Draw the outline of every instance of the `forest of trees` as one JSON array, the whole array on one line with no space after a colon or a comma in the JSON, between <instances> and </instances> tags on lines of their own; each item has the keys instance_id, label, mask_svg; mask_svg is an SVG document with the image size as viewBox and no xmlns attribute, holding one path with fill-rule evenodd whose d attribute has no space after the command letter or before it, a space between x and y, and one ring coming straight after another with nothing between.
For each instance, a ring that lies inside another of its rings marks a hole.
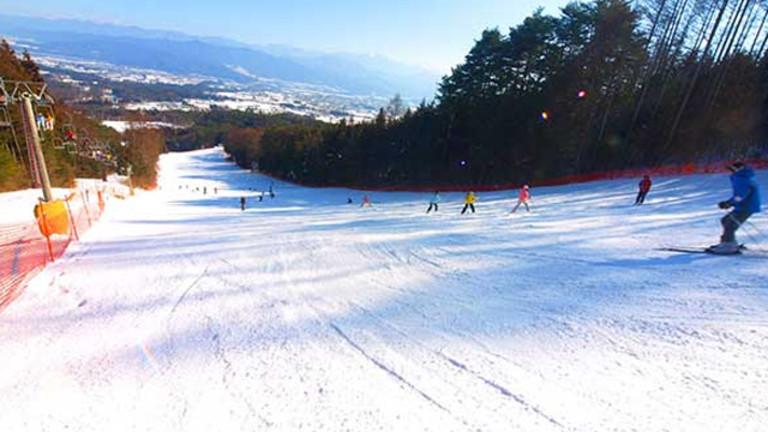
<instances>
[{"instance_id":1,"label":"forest of trees","mask_svg":"<svg viewBox=\"0 0 768 432\"><path fill-rule=\"evenodd\" d=\"M768 148L768 4L763 0L597 0L571 3L556 18L539 11L506 32L494 28L484 31L464 60L442 79L436 99L396 117L382 110L373 122L266 127L229 133L224 141L227 151L245 168L256 162L262 172L309 184L401 185L495 184L526 181L612 169L719 160L732 157L764 157Z\"/></svg>"},{"instance_id":2,"label":"forest of trees","mask_svg":"<svg viewBox=\"0 0 768 432\"><path fill-rule=\"evenodd\" d=\"M153 187L156 179L156 164L160 153L165 150L165 138L162 133L150 130L134 130L123 136L81 113L76 112L58 101L50 107L44 109L36 105L37 113L46 117L50 115L56 120L53 130L41 131L43 150L52 185L56 187L73 187L75 178L99 178L118 170L125 174L127 166L133 166L133 182L140 187ZM4 94L0 103L0 192L28 188L33 185L26 142L19 104L9 100ZM18 56L6 41L2 40L0 44L0 75L6 83L6 91L11 91L9 82L31 82L33 91L39 91L44 81L39 69L28 52ZM68 132L75 133L77 146L85 145L85 140L92 144L109 145L109 152L115 163L106 164L102 161L87 156L85 151L76 151L74 144L65 148L61 146ZM5 124L6 114L10 124Z\"/></svg>"},{"instance_id":3,"label":"forest of trees","mask_svg":"<svg viewBox=\"0 0 768 432\"><path fill-rule=\"evenodd\" d=\"M292 125L315 125L320 123L308 117L289 113L279 114L265 114L248 110L244 111L232 110L211 106L210 110L204 111L172 111L152 113L151 120L180 125L194 125L171 131L168 138L167 146L170 151L181 151L204 148L225 142L228 134L237 129L261 129L279 126Z\"/></svg>"}]
</instances>

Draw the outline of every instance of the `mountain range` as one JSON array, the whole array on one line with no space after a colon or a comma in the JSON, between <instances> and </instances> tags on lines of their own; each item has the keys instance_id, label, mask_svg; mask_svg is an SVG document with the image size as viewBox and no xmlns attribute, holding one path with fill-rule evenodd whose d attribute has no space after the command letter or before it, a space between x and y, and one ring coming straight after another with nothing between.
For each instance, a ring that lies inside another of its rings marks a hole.
<instances>
[{"instance_id":1,"label":"mountain range","mask_svg":"<svg viewBox=\"0 0 768 432\"><path fill-rule=\"evenodd\" d=\"M274 79L288 82L324 86L349 94L387 97L398 93L411 100L430 99L434 96L437 82L441 79L436 73L396 62L381 56L340 53L323 53L276 45L251 45L224 38L199 37L176 32L146 29L80 20L54 19L0 15L0 37L10 39L13 45L27 49L34 55L47 55L108 63L118 66L150 69L180 75L190 75L207 77L247 84L257 79Z\"/></svg>"}]
</instances>

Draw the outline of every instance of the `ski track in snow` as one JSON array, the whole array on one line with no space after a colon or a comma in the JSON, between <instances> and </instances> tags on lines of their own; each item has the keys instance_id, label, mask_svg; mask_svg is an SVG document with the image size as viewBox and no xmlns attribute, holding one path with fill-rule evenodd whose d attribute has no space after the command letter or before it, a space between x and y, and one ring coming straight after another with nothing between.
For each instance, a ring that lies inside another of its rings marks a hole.
<instances>
[{"instance_id":1,"label":"ski track in snow","mask_svg":"<svg viewBox=\"0 0 768 432\"><path fill-rule=\"evenodd\" d=\"M718 238L720 211L713 205L729 194L727 175L658 178L644 206L632 207L637 179L533 189L532 213L509 213L516 201L516 190L481 194L475 215L459 215L463 193L446 193L438 214L424 215L430 193L372 193L373 208L345 204L348 196L358 201L366 193L341 189L312 189L275 181L276 198L255 199L273 180L237 169L214 150L162 155L160 189L108 207L105 217L59 260L36 276L25 293L0 316L0 406L0 431L78 431L322 431L718 431L763 432L768 419L768 269L762 260L658 251L665 245L705 246ZM761 213L739 235L756 249L768 249L766 216ZM239 210L239 197L248 196L248 210ZM759 180L766 189L768 172L759 172Z\"/></svg>"},{"instance_id":2,"label":"ski track in snow","mask_svg":"<svg viewBox=\"0 0 768 432\"><path fill-rule=\"evenodd\" d=\"M330 327L345 341L367 359L400 382L420 395L429 402L447 413L452 414L451 411L436 401L430 396L396 372L379 361L369 354L360 346L349 338L339 327L332 323L330 323Z\"/></svg>"}]
</instances>

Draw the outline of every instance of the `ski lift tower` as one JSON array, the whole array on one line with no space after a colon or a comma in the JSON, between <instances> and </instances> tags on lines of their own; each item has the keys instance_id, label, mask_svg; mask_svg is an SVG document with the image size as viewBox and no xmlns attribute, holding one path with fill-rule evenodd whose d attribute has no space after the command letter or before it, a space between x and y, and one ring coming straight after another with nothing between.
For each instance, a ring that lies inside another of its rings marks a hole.
<instances>
[{"instance_id":1,"label":"ski lift tower","mask_svg":"<svg viewBox=\"0 0 768 432\"><path fill-rule=\"evenodd\" d=\"M52 105L53 99L46 93L47 85L43 83L25 82L14 82L15 86L11 98L12 101L20 103L25 135L30 161L30 168L37 187L41 185L45 202L51 202L53 199L50 182L42 149L41 141L37 125L35 112L33 106L33 102L38 105L45 104ZM34 86L42 86L38 92L32 90Z\"/></svg>"}]
</instances>

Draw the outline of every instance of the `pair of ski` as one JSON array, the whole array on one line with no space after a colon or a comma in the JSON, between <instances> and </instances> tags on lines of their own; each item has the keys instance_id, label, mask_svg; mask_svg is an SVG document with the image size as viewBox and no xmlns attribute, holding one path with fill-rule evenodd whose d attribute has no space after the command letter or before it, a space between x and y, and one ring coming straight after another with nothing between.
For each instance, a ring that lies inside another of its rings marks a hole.
<instances>
[{"instance_id":1,"label":"pair of ski","mask_svg":"<svg viewBox=\"0 0 768 432\"><path fill-rule=\"evenodd\" d=\"M744 245L741 245L738 252L731 254L720 254L713 252L708 248L704 247L672 246L669 246L658 248L658 250L670 252L686 253L703 254L717 256L736 256L760 258L768 258L768 251L762 250L755 250L746 248Z\"/></svg>"}]
</instances>

